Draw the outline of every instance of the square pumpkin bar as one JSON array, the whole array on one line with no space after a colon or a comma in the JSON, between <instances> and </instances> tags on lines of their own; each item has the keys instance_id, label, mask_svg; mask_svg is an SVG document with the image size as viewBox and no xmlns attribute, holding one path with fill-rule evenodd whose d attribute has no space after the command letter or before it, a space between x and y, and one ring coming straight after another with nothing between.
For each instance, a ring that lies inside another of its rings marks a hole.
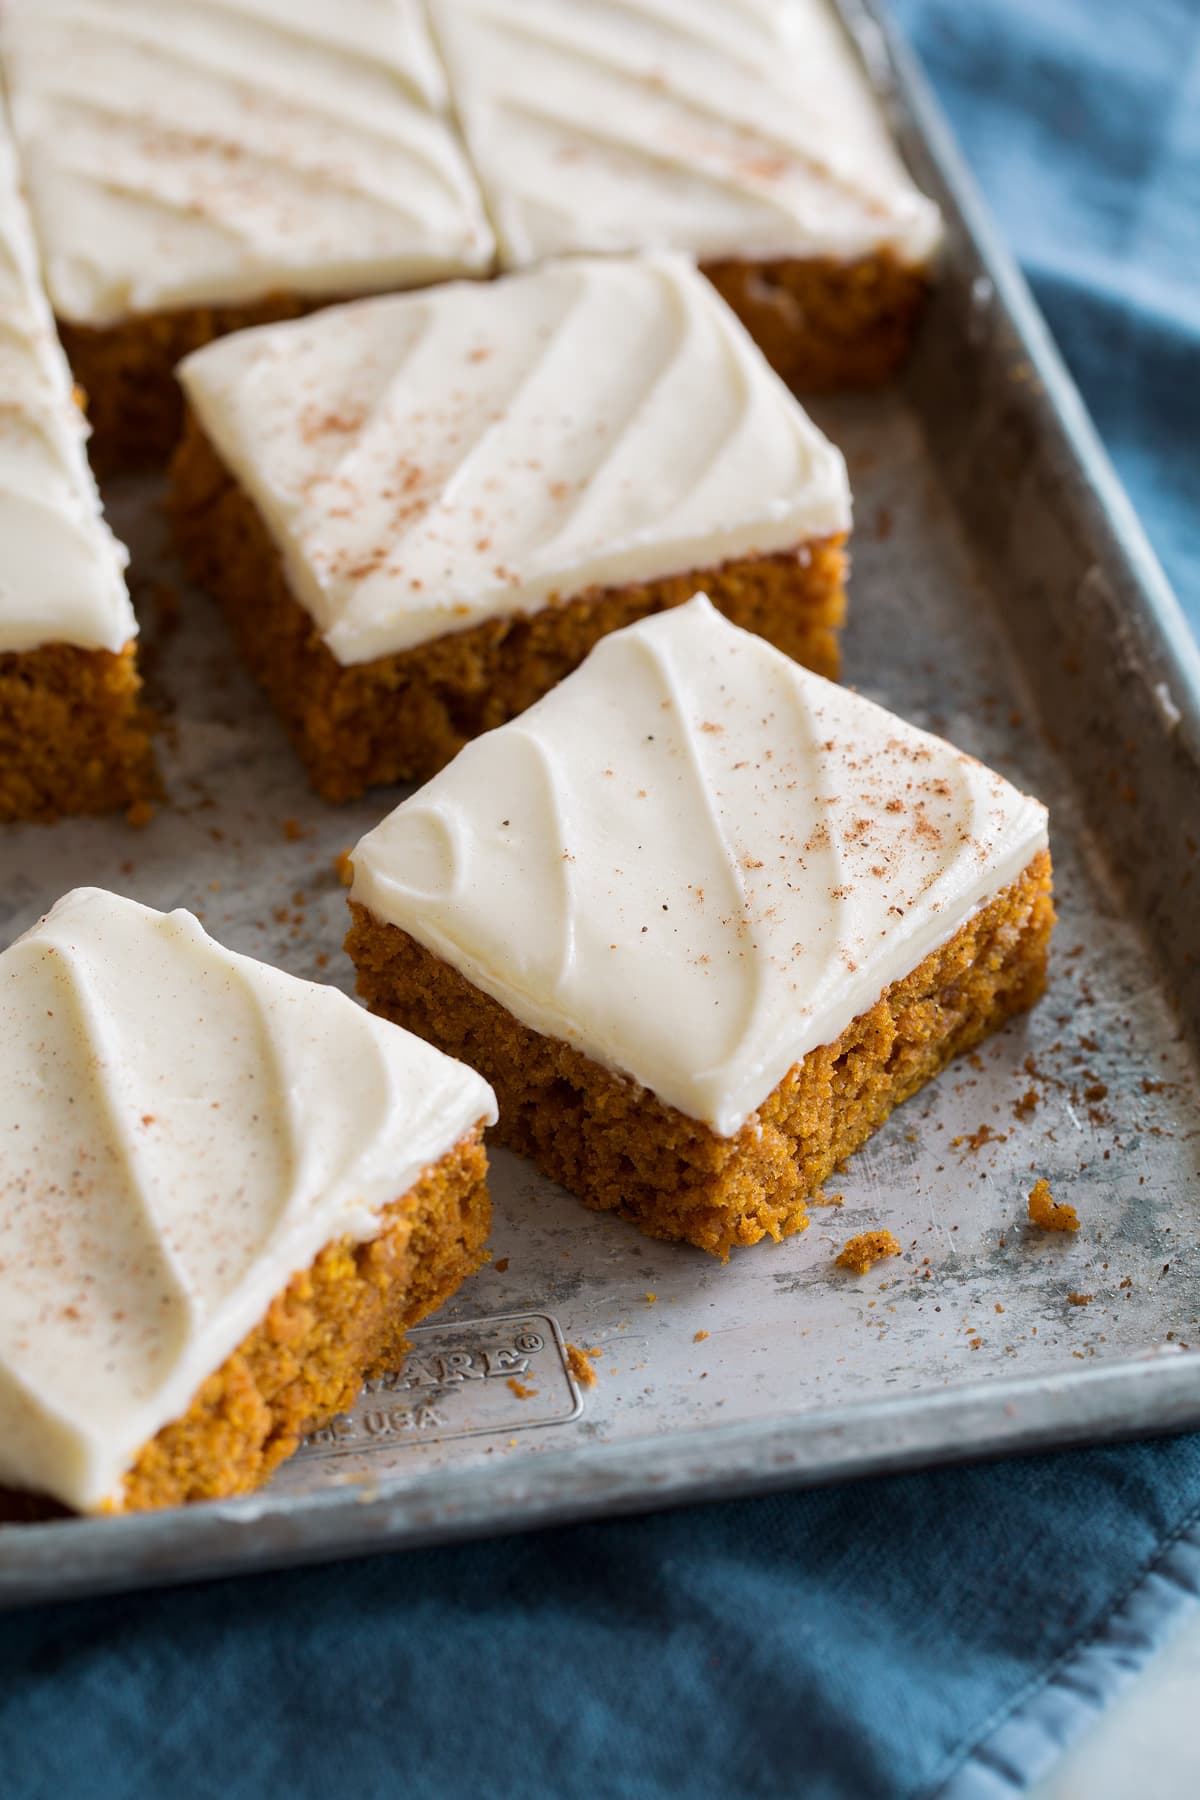
<instances>
[{"instance_id":1,"label":"square pumpkin bar","mask_svg":"<svg viewBox=\"0 0 1200 1800\"><path fill-rule=\"evenodd\" d=\"M496 227L502 267L520 267L555 255L676 248L694 255L790 385L802 391L875 384L890 375L909 348L942 232L939 211L907 174L851 40L827 0L462 0L430 0L431 15L445 57L455 104Z\"/></svg>"},{"instance_id":2,"label":"square pumpkin bar","mask_svg":"<svg viewBox=\"0 0 1200 1800\"><path fill-rule=\"evenodd\" d=\"M366 1012L338 991L300 980L214 943L189 912L165 915L104 891L76 889L0 957L0 1483L88 1512L150 1508L239 1493L260 1485L304 1437L351 1402L366 1377L401 1365L407 1327L442 1303L481 1262L490 1218L481 1130L495 1118L494 1096L480 1076Z\"/></svg>"},{"instance_id":3,"label":"square pumpkin bar","mask_svg":"<svg viewBox=\"0 0 1200 1800\"><path fill-rule=\"evenodd\" d=\"M949 1061L1041 995L1053 917L1046 809L961 752L796 664L727 621L700 595L688 605L605 638L579 671L517 721L477 741L361 841L353 853L352 925L347 942L368 1005L484 1071L500 1098L499 1138L594 1207L625 1215L653 1237L685 1240L716 1254L805 1228L807 1200L836 1166Z\"/></svg>"},{"instance_id":4,"label":"square pumpkin bar","mask_svg":"<svg viewBox=\"0 0 1200 1800\"><path fill-rule=\"evenodd\" d=\"M183 355L225 331L300 313L326 301L491 271L495 247L478 188L451 122L445 80L416 0L67 0L6 0L0 11L0 51L49 292L95 431L92 454L101 471L164 460L178 435L181 408L172 368Z\"/></svg>"},{"instance_id":5,"label":"square pumpkin bar","mask_svg":"<svg viewBox=\"0 0 1200 1800\"><path fill-rule=\"evenodd\" d=\"M135 620L125 581L126 553L105 524L86 452L87 431L47 305L5 118L0 109L0 542L0 824L125 808L153 792L155 772L140 712Z\"/></svg>"},{"instance_id":6,"label":"square pumpkin bar","mask_svg":"<svg viewBox=\"0 0 1200 1800\"><path fill-rule=\"evenodd\" d=\"M682 255L569 260L488 284L464 283L331 309L306 320L240 334L198 351L180 369L192 417L173 466L171 513L188 572L217 597L241 654L278 711L320 794L337 802L375 784L429 776L471 738L519 713L573 669L604 634L705 591L727 616L827 675L836 672L850 503L845 464L769 366L733 313Z\"/></svg>"}]
</instances>

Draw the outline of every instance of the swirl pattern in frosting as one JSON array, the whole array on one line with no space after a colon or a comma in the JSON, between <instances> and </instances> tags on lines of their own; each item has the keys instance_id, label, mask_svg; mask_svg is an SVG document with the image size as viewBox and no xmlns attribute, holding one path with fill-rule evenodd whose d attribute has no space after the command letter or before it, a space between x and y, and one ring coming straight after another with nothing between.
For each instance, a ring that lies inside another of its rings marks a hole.
<instances>
[{"instance_id":1,"label":"swirl pattern in frosting","mask_svg":"<svg viewBox=\"0 0 1200 1800\"><path fill-rule=\"evenodd\" d=\"M734 1135L798 1060L839 1033L1023 871L1047 840L1047 810L968 756L800 666L727 621L702 597L604 638L577 672L515 721L470 743L451 764L363 839L353 853L353 898L448 962L530 1028L568 1042L724 1136Z\"/></svg>"},{"instance_id":2,"label":"swirl pattern in frosting","mask_svg":"<svg viewBox=\"0 0 1200 1800\"><path fill-rule=\"evenodd\" d=\"M0 21L0 45L51 299L59 316L97 326L155 309L251 301L278 290L320 298L486 271L495 248L474 178L445 114L444 79L415 0L117 0L7 0Z\"/></svg>"},{"instance_id":3,"label":"swirl pattern in frosting","mask_svg":"<svg viewBox=\"0 0 1200 1800\"><path fill-rule=\"evenodd\" d=\"M887 250L918 266L928 260L941 237L939 213L906 173L850 43L824 0L431 0L432 17L447 63L456 107L482 179L506 264L518 266L554 254L676 246L708 259L833 258L843 260Z\"/></svg>"},{"instance_id":4,"label":"swirl pattern in frosting","mask_svg":"<svg viewBox=\"0 0 1200 1800\"><path fill-rule=\"evenodd\" d=\"M6 122L0 110L0 544L0 653L28 651L54 642L119 652L137 632L124 577L127 556L102 519L98 493L86 458L86 429L38 274L37 259Z\"/></svg>"},{"instance_id":5,"label":"swirl pattern in frosting","mask_svg":"<svg viewBox=\"0 0 1200 1800\"><path fill-rule=\"evenodd\" d=\"M845 463L768 366L733 314L683 255L567 260L490 284L462 283L418 294L365 301L218 341L187 358L180 372L191 406L219 454L258 507L280 549L293 594L313 616L335 658L348 665L384 655L487 618L524 612L586 590L702 569L743 556L778 552L849 528L850 506Z\"/></svg>"},{"instance_id":6,"label":"swirl pattern in frosting","mask_svg":"<svg viewBox=\"0 0 1200 1800\"><path fill-rule=\"evenodd\" d=\"M0 958L0 1482L47 1492L82 1510L110 1497L138 1451L166 1423L186 1410L198 1388L261 1319L273 1297L333 1239L373 1237L381 1210L481 1121L495 1121L494 1097L479 1075L365 1011L337 991L297 979L215 944L190 913L161 914L98 889L72 892Z\"/></svg>"}]
</instances>

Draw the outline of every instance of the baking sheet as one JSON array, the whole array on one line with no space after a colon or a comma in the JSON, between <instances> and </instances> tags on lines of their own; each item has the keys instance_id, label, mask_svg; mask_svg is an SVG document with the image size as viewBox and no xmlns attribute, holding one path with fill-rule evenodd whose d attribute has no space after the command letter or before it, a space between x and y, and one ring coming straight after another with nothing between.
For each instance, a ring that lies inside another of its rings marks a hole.
<instances>
[{"instance_id":1,"label":"baking sheet","mask_svg":"<svg viewBox=\"0 0 1200 1800\"><path fill-rule=\"evenodd\" d=\"M1195 1049L1186 1032L1200 950L1184 820L1199 821L1194 671L1169 599L1006 262L956 204L961 178L917 91L906 89L897 119L917 169L953 219L944 283L904 388L882 395L835 398L812 409L850 459L857 519L845 679L914 722L945 735L1049 801L1060 920L1047 999L901 1110L833 1183L802 1237L737 1253L725 1268L689 1247L655 1245L619 1220L591 1214L506 1152L494 1152L492 1263L417 1334L406 1371L371 1392L284 1468L264 1495L159 1516L0 1528L0 1602L278 1563L610 1510L1200 1422L1200 1257L1195 1218L1200 1131ZM114 526L134 548L134 588L170 801L143 830L99 820L5 832L0 941L7 942L72 885L95 882L162 908L188 906L228 945L352 991L337 859L399 794L332 810L310 796L282 734L233 656L213 607L180 584L153 483L127 482L106 491ZM891 1228L905 1252L859 1279L833 1267L838 1248L857 1230ZM1038 1175L1079 1210L1081 1232L1051 1237L1027 1226L1026 1194ZM852 16L877 67L882 43L869 10Z\"/></svg>"}]
</instances>

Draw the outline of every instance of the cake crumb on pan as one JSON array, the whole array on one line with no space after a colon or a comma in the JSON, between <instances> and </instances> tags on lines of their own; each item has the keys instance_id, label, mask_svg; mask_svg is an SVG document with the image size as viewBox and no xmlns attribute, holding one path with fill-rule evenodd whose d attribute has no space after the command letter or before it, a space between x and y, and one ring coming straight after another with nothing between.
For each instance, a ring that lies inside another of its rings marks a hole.
<instances>
[{"instance_id":1,"label":"cake crumb on pan","mask_svg":"<svg viewBox=\"0 0 1200 1800\"><path fill-rule=\"evenodd\" d=\"M1042 1230L1056 1232L1075 1232L1081 1227L1075 1208L1066 1203L1056 1202L1053 1198L1047 1180L1039 1178L1028 1196L1028 1215L1032 1224Z\"/></svg>"},{"instance_id":2,"label":"cake crumb on pan","mask_svg":"<svg viewBox=\"0 0 1200 1800\"><path fill-rule=\"evenodd\" d=\"M600 1352L581 1349L573 1344L566 1344L566 1351L568 1366L571 1374L581 1387L589 1388L595 1386L597 1379L597 1373L590 1358Z\"/></svg>"},{"instance_id":3,"label":"cake crumb on pan","mask_svg":"<svg viewBox=\"0 0 1200 1800\"><path fill-rule=\"evenodd\" d=\"M892 1233L887 1229L858 1233L848 1241L836 1259L837 1265L860 1275L868 1272L875 1262L901 1254L901 1246Z\"/></svg>"}]
</instances>

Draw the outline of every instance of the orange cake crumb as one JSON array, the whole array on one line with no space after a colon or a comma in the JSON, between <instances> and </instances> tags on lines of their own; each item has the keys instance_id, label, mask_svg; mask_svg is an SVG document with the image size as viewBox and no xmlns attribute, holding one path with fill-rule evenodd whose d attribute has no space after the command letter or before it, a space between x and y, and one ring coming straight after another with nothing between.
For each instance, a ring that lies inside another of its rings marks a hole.
<instances>
[{"instance_id":1,"label":"orange cake crumb","mask_svg":"<svg viewBox=\"0 0 1200 1800\"><path fill-rule=\"evenodd\" d=\"M517 1398L524 1400L538 1395L538 1389L523 1384L516 1376L510 1376L507 1381L507 1385Z\"/></svg>"},{"instance_id":2,"label":"orange cake crumb","mask_svg":"<svg viewBox=\"0 0 1200 1800\"><path fill-rule=\"evenodd\" d=\"M1071 1305L1078 1306L1085 1306L1091 1303L1094 1297L1091 1293L1071 1292L1067 1296L1068 1301Z\"/></svg>"},{"instance_id":3,"label":"orange cake crumb","mask_svg":"<svg viewBox=\"0 0 1200 1800\"><path fill-rule=\"evenodd\" d=\"M707 1331L703 1329L696 1332L693 1338L693 1342L699 1343L707 1339L710 1335Z\"/></svg>"},{"instance_id":4,"label":"orange cake crumb","mask_svg":"<svg viewBox=\"0 0 1200 1800\"><path fill-rule=\"evenodd\" d=\"M974 1133L954 1137L951 1141L951 1149L966 1144L968 1154L976 1153L986 1145L993 1143L1001 1144L1007 1141L1007 1134L997 1133L989 1124L983 1123Z\"/></svg>"},{"instance_id":5,"label":"orange cake crumb","mask_svg":"<svg viewBox=\"0 0 1200 1800\"><path fill-rule=\"evenodd\" d=\"M888 1229L859 1233L848 1241L836 1259L837 1265L848 1269L857 1274L865 1274L878 1261L901 1254L901 1246Z\"/></svg>"},{"instance_id":6,"label":"orange cake crumb","mask_svg":"<svg viewBox=\"0 0 1200 1800\"><path fill-rule=\"evenodd\" d=\"M590 1388L596 1384L597 1374L590 1357L597 1352L583 1350L573 1344L566 1344L567 1360L571 1374L582 1387Z\"/></svg>"},{"instance_id":7,"label":"orange cake crumb","mask_svg":"<svg viewBox=\"0 0 1200 1800\"><path fill-rule=\"evenodd\" d=\"M1055 1202L1046 1179L1038 1179L1028 1196L1028 1215L1031 1222L1041 1230L1058 1232L1075 1232L1081 1227L1075 1208L1066 1203Z\"/></svg>"}]
</instances>

